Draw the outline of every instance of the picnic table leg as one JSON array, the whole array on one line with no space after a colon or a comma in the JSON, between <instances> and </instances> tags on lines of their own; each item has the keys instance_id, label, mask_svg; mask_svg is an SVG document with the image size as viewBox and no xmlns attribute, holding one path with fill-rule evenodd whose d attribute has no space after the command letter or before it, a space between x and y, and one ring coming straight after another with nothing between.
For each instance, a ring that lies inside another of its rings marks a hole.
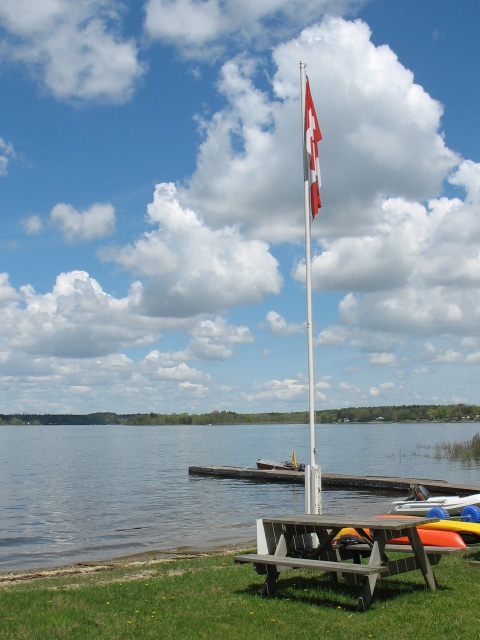
<instances>
[{"instance_id":1,"label":"picnic table leg","mask_svg":"<svg viewBox=\"0 0 480 640\"><path fill-rule=\"evenodd\" d=\"M419 536L418 532L416 528L409 528L407 531L408 538L416 559L419 565L427 585L432 590L436 590L438 584L430 562Z\"/></svg>"},{"instance_id":2,"label":"picnic table leg","mask_svg":"<svg viewBox=\"0 0 480 640\"><path fill-rule=\"evenodd\" d=\"M362 592L357 602L356 610L360 612L364 612L370 607L373 597L373 595L379 575L375 573L364 577L363 581ZM384 551L387 539L384 531L373 532L373 543L368 564L377 566L382 563L384 556Z\"/></svg>"},{"instance_id":3,"label":"picnic table leg","mask_svg":"<svg viewBox=\"0 0 480 640\"><path fill-rule=\"evenodd\" d=\"M267 597L275 594L276 590L276 585L279 573L276 569L276 565L267 565L266 567L267 573L266 577L265 582L261 590L261 597Z\"/></svg>"}]
</instances>

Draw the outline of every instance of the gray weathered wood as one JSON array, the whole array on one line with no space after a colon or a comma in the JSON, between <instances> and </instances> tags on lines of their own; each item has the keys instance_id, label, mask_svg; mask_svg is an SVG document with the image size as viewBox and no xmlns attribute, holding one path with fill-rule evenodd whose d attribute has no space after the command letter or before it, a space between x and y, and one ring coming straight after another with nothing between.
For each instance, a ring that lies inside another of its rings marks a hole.
<instances>
[{"instance_id":1,"label":"gray weathered wood","mask_svg":"<svg viewBox=\"0 0 480 640\"><path fill-rule=\"evenodd\" d=\"M357 476L342 474L330 473L322 470L322 487L365 488L397 490L406 494L414 484L422 484L431 492L437 495L458 495L480 493L479 485L473 485L457 483L447 483L446 481L421 478L406 478L386 476ZM255 468L223 466L197 466L189 466L189 474L194 475L248 479L259 479L278 482L304 483L304 472L277 469L271 470L260 470Z\"/></svg>"},{"instance_id":2,"label":"gray weathered wood","mask_svg":"<svg viewBox=\"0 0 480 640\"><path fill-rule=\"evenodd\" d=\"M388 568L381 565L374 566L365 564L356 564L349 562L326 561L301 558L284 557L268 555L254 554L245 554L235 557L235 562L240 563L250 563L263 565L287 566L292 568L317 570L325 572L348 573L367 575L388 572Z\"/></svg>"},{"instance_id":3,"label":"gray weathered wood","mask_svg":"<svg viewBox=\"0 0 480 640\"><path fill-rule=\"evenodd\" d=\"M388 517L362 516L357 514L345 515L318 515L302 514L300 515L282 515L271 517L262 517L263 524L278 523L285 527L291 526L299 528L301 526L313 529L318 528L337 530L344 528L352 528L364 530L372 529L379 530L388 530L394 532L406 530L430 523L434 522L438 522L439 518L414 517L410 516L402 517Z\"/></svg>"},{"instance_id":4,"label":"gray weathered wood","mask_svg":"<svg viewBox=\"0 0 480 640\"><path fill-rule=\"evenodd\" d=\"M435 518L387 517L377 518L359 514L337 515L322 515L302 514L273 517L265 517L257 521L257 537L262 553L241 555L235 558L236 562L252 563L257 572L267 576L261 594L269 595L274 593L280 572L290 569L308 569L334 573L338 578L361 583L361 594L357 602L357 611L364 611L370 608L378 579L420 569L427 585L433 591L438 586L431 566L438 563L442 555L438 548L425 550L416 527L439 520ZM365 545L353 545L347 550L334 541L343 528L353 528L365 541ZM404 536L408 537L409 545L386 545L389 540ZM390 559L386 553L396 550L408 556ZM309 536L317 540L312 548L305 544ZM368 564L361 564L361 557L368 554Z\"/></svg>"}]
</instances>

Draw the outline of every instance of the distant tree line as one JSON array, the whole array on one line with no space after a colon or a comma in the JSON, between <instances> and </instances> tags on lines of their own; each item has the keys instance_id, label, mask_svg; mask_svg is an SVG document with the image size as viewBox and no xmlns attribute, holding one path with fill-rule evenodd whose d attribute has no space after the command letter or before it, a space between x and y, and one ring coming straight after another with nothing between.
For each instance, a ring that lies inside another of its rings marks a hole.
<instances>
[{"instance_id":1,"label":"distant tree line","mask_svg":"<svg viewBox=\"0 0 480 640\"><path fill-rule=\"evenodd\" d=\"M189 425L268 424L309 424L309 411L295 412L239 413L231 411L214 411L209 413L197 414L180 413L166 414L159 413L119 414L111 412L101 412L86 414L0 414L0 424L24 425L28 424L41 425L113 425ZM480 421L480 406L463 404L454 405L421 405L397 406L360 407L326 410L316 411L316 423L417 422L447 422Z\"/></svg>"}]
</instances>

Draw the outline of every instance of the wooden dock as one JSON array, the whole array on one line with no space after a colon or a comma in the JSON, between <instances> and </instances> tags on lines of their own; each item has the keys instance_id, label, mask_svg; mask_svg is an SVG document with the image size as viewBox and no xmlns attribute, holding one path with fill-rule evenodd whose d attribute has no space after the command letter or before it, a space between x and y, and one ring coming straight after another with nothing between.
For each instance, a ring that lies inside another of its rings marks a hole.
<instances>
[{"instance_id":1,"label":"wooden dock","mask_svg":"<svg viewBox=\"0 0 480 640\"><path fill-rule=\"evenodd\" d=\"M480 493L480 487L466 484L451 483L441 480L418 478L405 478L385 476L356 476L341 474L326 473L322 471L322 488L342 489L370 489L394 491L405 493L415 484L423 484L432 494L449 495L456 495ZM254 468L233 467L225 466L190 466L188 474L248 480L259 482L283 482L304 484L304 472L285 470L261 470Z\"/></svg>"}]
</instances>

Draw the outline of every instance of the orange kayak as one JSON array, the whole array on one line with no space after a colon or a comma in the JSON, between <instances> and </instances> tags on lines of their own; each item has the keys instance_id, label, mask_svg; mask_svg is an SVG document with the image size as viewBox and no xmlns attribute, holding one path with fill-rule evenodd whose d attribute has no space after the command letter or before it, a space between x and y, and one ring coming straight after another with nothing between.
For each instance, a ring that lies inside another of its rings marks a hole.
<instances>
[{"instance_id":1,"label":"orange kayak","mask_svg":"<svg viewBox=\"0 0 480 640\"><path fill-rule=\"evenodd\" d=\"M458 533L467 545L480 544L480 523L465 521L455 518L450 518L448 519L442 519L417 527L417 530L427 529L449 531ZM394 515L379 515L374 517L384 518L399 517Z\"/></svg>"},{"instance_id":2,"label":"orange kayak","mask_svg":"<svg viewBox=\"0 0 480 640\"><path fill-rule=\"evenodd\" d=\"M458 548L466 548L465 542L457 532L440 530L426 529L419 528L417 529L421 542L427 546L451 547ZM336 539L344 535L359 537L357 532L352 528L343 528L336 537ZM389 544L410 544L407 536L403 536L389 540L388 541Z\"/></svg>"}]
</instances>

